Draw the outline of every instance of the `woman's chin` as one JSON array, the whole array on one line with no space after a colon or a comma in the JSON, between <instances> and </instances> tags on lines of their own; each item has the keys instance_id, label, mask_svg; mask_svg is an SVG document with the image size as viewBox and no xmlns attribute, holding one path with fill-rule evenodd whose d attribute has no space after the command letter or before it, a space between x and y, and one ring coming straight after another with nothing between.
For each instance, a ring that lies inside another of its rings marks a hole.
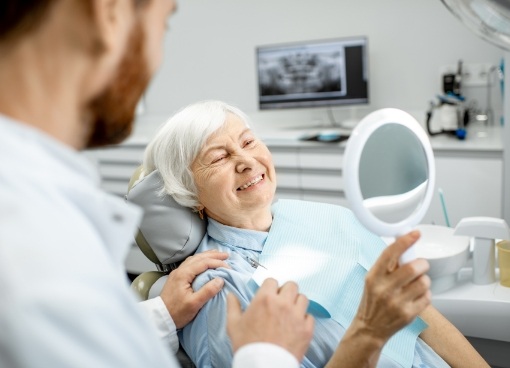
<instances>
[{"instance_id":1,"label":"woman's chin","mask_svg":"<svg viewBox=\"0 0 510 368\"><path fill-rule=\"evenodd\" d=\"M254 207L261 208L266 208L270 207L273 201L274 197L274 193L253 192L247 193L239 197L240 202L242 203L241 208L249 209L249 208L253 209Z\"/></svg>"}]
</instances>

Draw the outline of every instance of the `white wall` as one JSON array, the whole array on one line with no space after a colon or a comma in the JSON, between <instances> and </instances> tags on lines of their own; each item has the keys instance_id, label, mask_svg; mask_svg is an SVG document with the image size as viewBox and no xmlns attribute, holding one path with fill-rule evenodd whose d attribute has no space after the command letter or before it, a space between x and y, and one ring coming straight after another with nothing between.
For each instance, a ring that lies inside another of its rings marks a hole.
<instances>
[{"instance_id":1,"label":"white wall","mask_svg":"<svg viewBox=\"0 0 510 368\"><path fill-rule=\"evenodd\" d=\"M510 150L507 145L504 144L503 157L503 165L504 163L503 172L503 217L508 224L510 224ZM503 109L504 117L506 123L503 130L503 143L510 142L510 127L508 122L510 121L510 73L506 72L505 75L505 88ZM505 65L510 64L510 52L505 52Z\"/></svg>"},{"instance_id":2,"label":"white wall","mask_svg":"<svg viewBox=\"0 0 510 368\"><path fill-rule=\"evenodd\" d=\"M145 125L137 124L137 132L149 136L163 120L182 106L198 100L211 98L224 100L237 106L252 116L255 124L309 123L327 119L326 110L318 108L258 112L255 60L255 47L261 45L367 34L369 41L370 93L371 102L367 109L334 109L334 113L340 120L345 114L362 115L368 110L383 107L395 107L420 114L427 109L429 102L441 91L440 70L441 65L456 64L460 58L466 63L490 62L498 65L504 52L481 40L464 27L439 0L316 0L179 0L177 13L170 22L171 28L165 42L165 59L146 96L146 113L138 120L145 121ZM483 91L465 89L465 94L483 95ZM493 93L493 100L499 103L500 93Z\"/></svg>"}]
</instances>

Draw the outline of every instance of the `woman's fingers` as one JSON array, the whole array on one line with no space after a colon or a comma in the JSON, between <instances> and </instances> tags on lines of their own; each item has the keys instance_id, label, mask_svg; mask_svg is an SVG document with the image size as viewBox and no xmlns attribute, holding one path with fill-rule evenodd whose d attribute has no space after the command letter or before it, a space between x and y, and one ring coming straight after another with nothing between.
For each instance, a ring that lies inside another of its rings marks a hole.
<instances>
[{"instance_id":1,"label":"woman's fingers","mask_svg":"<svg viewBox=\"0 0 510 368\"><path fill-rule=\"evenodd\" d=\"M393 271L398 268L398 261L401 255L407 250L419 239L420 235L419 231L413 231L409 233L396 239L396 241L390 245L383 251L374 265L372 272L378 275L384 275L388 273Z\"/></svg>"},{"instance_id":2,"label":"woman's fingers","mask_svg":"<svg viewBox=\"0 0 510 368\"><path fill-rule=\"evenodd\" d=\"M409 323L430 304L430 278L425 274L429 268L428 262L422 259L418 259L401 266L398 265L399 257L419 239L419 232L414 231L399 238L384 250L372 268L367 274L365 280L365 290L358 310L357 319L366 329L367 325L374 336L379 342L385 342L397 331Z\"/></svg>"},{"instance_id":3,"label":"woman's fingers","mask_svg":"<svg viewBox=\"0 0 510 368\"><path fill-rule=\"evenodd\" d=\"M428 275L424 274L414 280L402 288L402 293L407 299L412 301L416 300L421 297L430 290L431 281Z\"/></svg>"},{"instance_id":4,"label":"woman's fingers","mask_svg":"<svg viewBox=\"0 0 510 368\"><path fill-rule=\"evenodd\" d=\"M388 280L392 287L397 288L401 288L411 283L418 278L423 275L428 271L430 267L428 262L424 259L417 259L410 262L399 267L389 275Z\"/></svg>"}]
</instances>

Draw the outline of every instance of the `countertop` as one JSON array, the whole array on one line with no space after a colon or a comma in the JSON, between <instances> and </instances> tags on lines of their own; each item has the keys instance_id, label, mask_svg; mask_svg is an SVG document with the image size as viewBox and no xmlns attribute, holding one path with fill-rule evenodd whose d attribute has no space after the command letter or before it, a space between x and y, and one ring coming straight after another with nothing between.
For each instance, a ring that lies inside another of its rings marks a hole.
<instances>
[{"instance_id":1,"label":"countertop","mask_svg":"<svg viewBox=\"0 0 510 368\"><path fill-rule=\"evenodd\" d=\"M461 140L453 136L447 135L439 135L430 137L431 145L434 151L455 152L480 152L503 153L503 129L500 125L485 126L481 123L471 123L467 129L467 136L465 140ZM266 125L256 125L252 128L258 136L269 146L294 147L322 147L337 146L341 147L345 146L346 141L338 143L330 143L302 140L302 138L323 132L334 132L349 135L353 128L341 128L333 126L318 126L314 127L296 126L280 126L276 128ZM145 146L151 138L148 134L138 133L133 135L121 145L141 145Z\"/></svg>"},{"instance_id":2,"label":"countertop","mask_svg":"<svg viewBox=\"0 0 510 368\"><path fill-rule=\"evenodd\" d=\"M432 304L465 335L475 337L510 342L510 288L501 286L498 282L486 285L476 285L471 282L472 272L472 268L464 268L459 273L458 278L458 282L453 288L438 294L434 294L432 298Z\"/></svg>"},{"instance_id":3,"label":"countertop","mask_svg":"<svg viewBox=\"0 0 510 368\"><path fill-rule=\"evenodd\" d=\"M501 126L485 126L477 123L467 127L467 135L465 140L461 140L453 136L441 134L430 138L431 145L434 151L456 151L493 152L497 153L503 151L503 142L502 140L503 130ZM256 134L269 146L283 146L298 147L302 146L315 147L313 146L321 147L335 145L342 147L345 146L346 142L335 143L313 142L301 140L306 137L322 132L329 131L349 135L351 130L343 128L329 127L304 128L300 127L293 128L293 127L274 129L265 127L263 128L255 129Z\"/></svg>"},{"instance_id":4,"label":"countertop","mask_svg":"<svg viewBox=\"0 0 510 368\"><path fill-rule=\"evenodd\" d=\"M469 150L478 151L489 151L498 152L503 150L503 129L500 125L489 126L485 126L479 123L475 123L467 127L467 135L465 140L461 140L453 136L445 135L440 135L429 138L433 149L436 150L463 151Z\"/></svg>"}]
</instances>

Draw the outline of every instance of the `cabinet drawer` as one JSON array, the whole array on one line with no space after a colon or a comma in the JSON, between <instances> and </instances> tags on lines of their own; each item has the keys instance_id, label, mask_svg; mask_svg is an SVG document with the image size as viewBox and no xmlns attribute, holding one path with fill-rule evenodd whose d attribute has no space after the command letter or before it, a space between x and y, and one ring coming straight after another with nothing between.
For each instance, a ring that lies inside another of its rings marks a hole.
<instances>
[{"instance_id":1,"label":"cabinet drawer","mask_svg":"<svg viewBox=\"0 0 510 368\"><path fill-rule=\"evenodd\" d=\"M138 165L136 164L105 163L101 163L99 166L99 170L100 174L103 179L124 180L127 184L136 169Z\"/></svg>"},{"instance_id":2,"label":"cabinet drawer","mask_svg":"<svg viewBox=\"0 0 510 368\"><path fill-rule=\"evenodd\" d=\"M275 168L278 170L280 168L298 168L298 153L297 149L273 148L270 149L270 150Z\"/></svg>"},{"instance_id":3,"label":"cabinet drawer","mask_svg":"<svg viewBox=\"0 0 510 368\"><path fill-rule=\"evenodd\" d=\"M277 188L290 188L299 189L300 187L300 179L299 174L297 171L285 170L282 169L277 171Z\"/></svg>"},{"instance_id":4,"label":"cabinet drawer","mask_svg":"<svg viewBox=\"0 0 510 368\"><path fill-rule=\"evenodd\" d=\"M307 192L305 191L302 196L303 200L326 203L337 205L349 208L347 199L339 192Z\"/></svg>"},{"instance_id":5,"label":"cabinet drawer","mask_svg":"<svg viewBox=\"0 0 510 368\"><path fill-rule=\"evenodd\" d=\"M119 146L121 147L114 147L106 149L95 150L91 150L86 153L95 158L100 162L127 162L134 163L138 165L142 164L144 151L143 147L125 147Z\"/></svg>"},{"instance_id":6,"label":"cabinet drawer","mask_svg":"<svg viewBox=\"0 0 510 368\"><path fill-rule=\"evenodd\" d=\"M125 196L127 192L128 182L124 180L104 180L101 184L101 186L106 192L117 195L123 197Z\"/></svg>"},{"instance_id":7,"label":"cabinet drawer","mask_svg":"<svg viewBox=\"0 0 510 368\"><path fill-rule=\"evenodd\" d=\"M300 190L298 189L289 189L285 188L283 189L277 188L275 196L275 201L279 199L298 199L298 200L302 199L302 195Z\"/></svg>"},{"instance_id":8,"label":"cabinet drawer","mask_svg":"<svg viewBox=\"0 0 510 368\"><path fill-rule=\"evenodd\" d=\"M316 172L303 172L301 175L301 182L302 188L305 192L307 189L322 190L339 191L343 191L344 187L343 178L340 173L336 174L328 172L323 172L320 171Z\"/></svg>"},{"instance_id":9,"label":"cabinet drawer","mask_svg":"<svg viewBox=\"0 0 510 368\"><path fill-rule=\"evenodd\" d=\"M299 167L305 169L309 168L316 169L338 170L338 171L342 170L343 164L343 149L337 148L333 148L329 149L316 149L313 151L306 149L302 149L299 153Z\"/></svg>"}]
</instances>

